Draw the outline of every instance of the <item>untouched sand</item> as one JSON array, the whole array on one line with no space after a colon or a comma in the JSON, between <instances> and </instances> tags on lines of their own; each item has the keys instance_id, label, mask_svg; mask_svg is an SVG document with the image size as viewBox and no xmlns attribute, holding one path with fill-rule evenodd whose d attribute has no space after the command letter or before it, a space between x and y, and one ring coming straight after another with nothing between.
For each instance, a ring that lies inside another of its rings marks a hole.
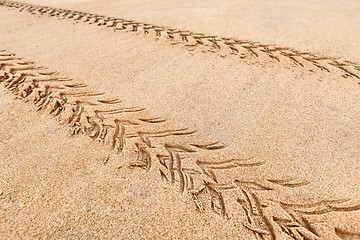
<instances>
[{"instance_id":1,"label":"untouched sand","mask_svg":"<svg viewBox=\"0 0 360 240\"><path fill-rule=\"evenodd\" d=\"M51 9L42 16L37 9L0 6L0 63L2 67L0 146L0 205L1 235L5 238L87 238L91 237L120 238L168 238L311 239L356 239L360 237L360 79L359 50L355 47L360 38L355 15L359 3L348 1L339 8L335 1L312 5L308 2L272 1L262 5L258 1L248 5L243 1L225 1L220 5L213 0L205 4L184 1L179 5L169 2L143 1L100 4L95 1L34 1L27 2L134 20L125 30L112 24L112 19L100 17L91 25L92 19L75 19L79 13L51 16ZM22 87L33 80L38 80L37 88L47 86L47 96L35 101L33 94L21 100ZM170 27L193 31L197 34L180 31L173 40L166 33ZM6 71L23 75L25 83L10 79ZM196 43L199 33L214 34L233 39L204 37ZM143 22L156 25L146 34ZM252 42L236 43L238 38ZM139 22L139 30L133 31Z\"/></svg>"}]
</instances>

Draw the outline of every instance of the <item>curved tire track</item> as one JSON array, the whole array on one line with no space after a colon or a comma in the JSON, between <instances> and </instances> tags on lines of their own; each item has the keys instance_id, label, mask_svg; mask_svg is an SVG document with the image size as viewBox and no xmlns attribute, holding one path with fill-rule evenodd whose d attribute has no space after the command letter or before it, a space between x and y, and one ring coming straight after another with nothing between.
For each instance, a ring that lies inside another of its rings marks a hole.
<instances>
[{"instance_id":1,"label":"curved tire track","mask_svg":"<svg viewBox=\"0 0 360 240\"><path fill-rule=\"evenodd\" d=\"M234 179L228 182L219 181L217 173L230 174L226 171L245 171L250 168L258 168L267 163L255 157L243 159L221 159L217 161L199 160L206 158L210 153L215 154L227 147L218 142L209 143L204 140L199 142L182 145L175 144L168 140L169 136L180 139L195 135L196 131L185 128L170 128L165 123L166 119L159 117L142 117L141 113L147 109L142 108L125 106L124 102L118 98L104 97L104 93L94 92L85 85L70 78L63 78L57 73L40 68L32 62L24 63L21 58L6 59L16 55L0 49L0 82L19 99L29 102L33 102L38 111L42 111L53 115L60 122L68 124L73 135L84 134L108 146L118 154L127 151L135 153L135 160L129 164L129 168L141 168L158 174L159 178L172 185L182 194L186 192L190 196L197 210L213 212L223 218L231 221L241 216L241 224L253 234L255 238L266 239L275 239L283 237L291 239L323 239L322 235L315 230L316 222L312 222L309 216L322 215L332 212L348 212L360 210L360 205L351 203L349 199L325 199L316 203L301 204L293 202L289 203L268 197L268 192L282 192L287 188L302 188L311 182L295 178L283 179L275 179L271 178L254 180L248 179ZM359 235L355 232L350 232L332 226L326 233L339 238ZM243 213L236 213L229 202L239 204ZM98 112L111 113L99 116ZM155 130L150 127L154 125L158 126ZM199 159L193 162L188 159ZM232 197L228 196L231 191ZM282 213L280 218L278 213Z\"/></svg>"},{"instance_id":2,"label":"curved tire track","mask_svg":"<svg viewBox=\"0 0 360 240\"><path fill-rule=\"evenodd\" d=\"M311 52L298 50L286 47L279 47L275 45L256 42L234 38L229 38L202 33L197 33L165 26L158 26L153 24L122 18L112 17L72 10L64 9L5 0L0 2L0 6L6 7L10 9L16 9L21 12L28 12L34 15L38 15L72 20L76 23L87 23L102 27L112 28L116 31L141 32L142 30L145 35L154 35L156 39L162 38L168 40L172 44L179 44L191 51L198 49L204 52L216 53L220 52L222 57L229 55L239 56L240 59L247 58L259 58L261 62L265 62L263 58L274 61L275 63L297 67L305 68L312 71L320 71L326 74L338 74L345 78L354 78L360 86L360 63L355 62L333 57L321 56Z\"/></svg>"},{"instance_id":3,"label":"curved tire track","mask_svg":"<svg viewBox=\"0 0 360 240\"><path fill-rule=\"evenodd\" d=\"M256 158L240 159L220 159L216 161L198 160L206 158L209 153L215 154L227 147L218 142L208 142L204 139L198 142L179 146L169 141L167 137L182 138L196 134L196 131L185 128L175 128L157 127L155 131L150 126L154 124L160 126L167 120L160 117L142 117L141 113L148 110L135 106L126 106L122 100L101 96L105 93L92 92L85 84L76 82L72 79L60 77L58 73L45 70L46 68L37 66L4 50L0 50L0 80L6 88L25 101L33 102L39 111L45 111L55 116L60 122L69 124L72 134L84 134L107 145L117 153L128 151L136 153L135 160L128 166L155 172L162 179L175 187L181 193L188 193L199 211L209 211L231 221L234 215L244 215L241 222L256 238L273 239L283 236L293 239L321 239L322 237L313 227L314 223L308 219L308 215L319 215L331 212L359 211L359 205L348 204L349 200L344 201L325 199L319 203L311 203L302 206L296 203L285 203L278 200L273 200L266 196L266 192L283 191L286 187L295 188L302 187L311 183L301 179L267 179L252 180L234 179L229 182L220 182L217 174L232 170L245 171L249 168L257 168L267 163ZM326 73L340 71L344 77L359 78L360 64L327 57L319 57L314 54L251 42L196 33L116 18L112 18L93 14L8 1L0 1L0 5L32 13L54 17L71 19L77 22L82 21L119 30L139 31L143 28L144 34L155 34L155 38L166 38L175 43L181 43L189 49L198 48L216 53L224 49L230 54L245 57L261 58L263 55L280 63L289 62L300 67L306 67L310 64ZM327 233L338 237L359 235L357 233L339 229L333 226ZM243 213L234 213L228 202L237 202L242 209ZM234 192L237 198L229 198L227 192ZM274 216L273 212L283 212L283 217ZM190 162L189 159L198 159Z\"/></svg>"}]
</instances>

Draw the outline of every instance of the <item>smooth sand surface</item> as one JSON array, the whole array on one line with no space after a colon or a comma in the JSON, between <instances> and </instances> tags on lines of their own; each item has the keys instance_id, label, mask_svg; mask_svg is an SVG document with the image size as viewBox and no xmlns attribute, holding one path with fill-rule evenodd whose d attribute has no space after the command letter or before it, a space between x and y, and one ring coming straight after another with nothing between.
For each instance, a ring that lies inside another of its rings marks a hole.
<instances>
[{"instance_id":1,"label":"smooth sand surface","mask_svg":"<svg viewBox=\"0 0 360 240\"><path fill-rule=\"evenodd\" d=\"M359 79L334 68L328 72L304 63L303 67L287 59L275 60L261 55L256 57L246 51L242 58L222 49L215 52L174 43L164 37L156 38L153 32L146 36L142 32L116 31L112 28L65 19L36 15L0 7L1 48L58 73L63 77L72 77L74 82L86 84L87 91L101 92L105 95L85 98L91 102L107 98L119 98L121 108L142 110L105 116L105 123L112 124L114 120L123 120L127 141L123 153L115 154L108 145L93 141L85 136L70 136L68 127L61 125L45 113L35 113L30 104L13 99L15 95L2 88L1 132L2 184L2 233L5 237L62 238L99 236L121 238L183 238L296 239L349 239L359 237L360 227L360 177L360 90ZM200 32L244 39L303 50L329 57L336 56L359 63L359 51L356 46L360 39L356 14L359 4L353 0L340 4L334 1L311 4L307 1L271 1L264 4L257 2L247 4L243 1L202 2L185 1L181 3L149 1L122 2L110 1L100 4L94 1L26 1L33 3L100 14ZM147 172L130 166L139 151L135 149L138 133L145 152L151 152L152 163ZM133 124L142 119L164 119L158 124ZM42 207L41 196L50 191L46 209ZM187 128L179 134L158 135ZM50 212L59 212L52 220L46 217ZM102 104L87 108L104 110ZM193 176L195 183L191 189L189 176ZM104 165L103 161L108 155L111 161ZM186 179L184 188L181 177ZM47 224L44 228L36 227Z\"/></svg>"}]
</instances>

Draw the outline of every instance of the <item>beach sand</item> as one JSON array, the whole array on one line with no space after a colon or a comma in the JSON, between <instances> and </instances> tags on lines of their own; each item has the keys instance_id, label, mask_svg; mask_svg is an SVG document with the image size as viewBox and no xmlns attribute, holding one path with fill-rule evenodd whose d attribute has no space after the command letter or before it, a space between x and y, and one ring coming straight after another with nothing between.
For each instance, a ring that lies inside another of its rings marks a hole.
<instances>
[{"instance_id":1,"label":"beach sand","mask_svg":"<svg viewBox=\"0 0 360 240\"><path fill-rule=\"evenodd\" d=\"M360 72L358 43L360 38L359 19L356 15L360 5L355 1L340 3L336 1L270 1L266 3L242 1L183 1L179 3L167 1L60 1L42 1L28 0L24 2L49 6L47 14L29 7L22 10L13 6L0 6L0 64L26 76L26 81L37 80L38 87L47 85L47 95L38 101L19 96L20 83L11 87L5 79L1 88L0 161L1 166L0 203L1 237L6 239L23 238L92 238L147 239L151 238L224 239L358 239L360 235ZM57 16L49 16L62 10L52 8L61 8L80 11ZM52 98L68 101L50 109ZM85 20L83 12L96 14ZM121 19L117 26L110 17Z\"/></svg>"}]
</instances>

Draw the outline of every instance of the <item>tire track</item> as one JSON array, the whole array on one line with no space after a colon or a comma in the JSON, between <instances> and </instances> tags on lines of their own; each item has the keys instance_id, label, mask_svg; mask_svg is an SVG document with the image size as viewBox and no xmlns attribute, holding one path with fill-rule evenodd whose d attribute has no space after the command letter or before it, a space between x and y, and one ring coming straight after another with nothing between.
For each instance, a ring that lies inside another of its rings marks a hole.
<instances>
[{"instance_id":1,"label":"tire track","mask_svg":"<svg viewBox=\"0 0 360 240\"><path fill-rule=\"evenodd\" d=\"M0 50L0 82L19 99L33 103L38 111L45 112L52 115L61 123L65 123L70 127L72 135L83 134L103 144L116 153L120 154L126 151L133 153L134 159L127 167L134 168L140 168L159 175L159 178L176 188L180 194L187 193L198 211L203 212L212 212L224 219L231 221L238 221L258 239L276 239L285 237L289 239L319 239L332 235L336 237L358 236L358 233L350 232L331 226L326 233L320 233L315 229L316 222L311 216L323 215L333 212L351 212L360 210L360 205L351 203L350 199L325 199L312 203L304 203L288 202L270 198L272 192L279 193L288 189L295 189L304 187L311 183L305 180L296 178L276 179L269 176L265 179L252 179L231 177L233 171L244 172L248 169L260 170L262 166L267 165L265 161L256 156L247 158L225 159L216 156L220 156L219 151L226 151L226 146L219 142L210 142L205 139L180 145L170 138L185 139L196 134L195 130L168 125L165 118L155 116L151 117L151 112L145 108L128 106L120 99L107 96L103 93L94 92L84 84L73 79L61 77L57 72L45 71L29 61L25 63L22 59L4 50ZM231 180L223 180L219 178L220 173L229 175ZM241 212L235 212L234 203L240 207ZM211 154L216 160L207 160ZM146 118L142 115L146 110L148 114ZM98 113L112 113L100 115ZM12 56L11 60L6 58Z\"/></svg>"},{"instance_id":2,"label":"tire track","mask_svg":"<svg viewBox=\"0 0 360 240\"><path fill-rule=\"evenodd\" d=\"M280 64L293 66L312 71L319 71L325 74L337 74L345 78L350 78L355 80L360 86L360 63L344 60L340 58L321 56L311 52L305 51L300 51L295 49L245 40L233 38L227 38L219 36L200 33L163 26L159 26L138 21L112 17L72 10L30 4L19 2L5 0L0 2L0 6L6 7L10 9L16 9L21 12L27 12L35 15L53 17L60 19L69 19L76 23L91 24L101 27L111 28L115 31L136 32L143 32L143 34L154 36L155 39L164 39L174 45L180 45L191 51L199 50L203 52L218 53L223 57L230 55L237 56L241 59L246 58L256 58L263 62L270 60Z\"/></svg>"}]
</instances>

